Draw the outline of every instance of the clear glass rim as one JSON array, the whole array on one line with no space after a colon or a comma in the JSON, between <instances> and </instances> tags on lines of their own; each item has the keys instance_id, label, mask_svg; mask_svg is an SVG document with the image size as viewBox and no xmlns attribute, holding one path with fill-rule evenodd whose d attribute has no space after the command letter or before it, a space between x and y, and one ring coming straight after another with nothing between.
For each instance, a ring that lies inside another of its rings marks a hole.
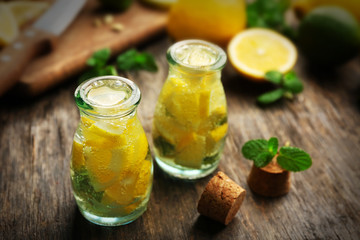
<instances>
[{"instance_id":1,"label":"clear glass rim","mask_svg":"<svg viewBox=\"0 0 360 240\"><path fill-rule=\"evenodd\" d=\"M180 41L174 44L168 49L167 54L167 58L169 63L174 65L175 64L179 65L188 71L198 73L221 70L225 66L227 59L227 57L225 51L220 47L215 44L203 40L195 39L190 39L186 40ZM210 48L216 52L216 59L214 63L206 65L200 66L196 66L189 64L184 63L179 60L176 56L175 50L185 45L196 45L205 46Z\"/></svg>"},{"instance_id":2,"label":"clear glass rim","mask_svg":"<svg viewBox=\"0 0 360 240\"><path fill-rule=\"evenodd\" d=\"M140 102L141 98L141 94L140 90L136 84L132 81L126 78L118 76L110 75L104 75L106 76L101 76L88 79L81 83L76 89L74 95L76 99L78 95L87 105L98 110L108 110L115 109L120 111L116 114L112 115L105 115L110 117L126 115L131 113L137 106ZM117 80L122 82L126 84L130 88L132 92L130 97L124 101L116 104L110 105L103 105L95 103L91 101L87 98L87 94L90 90L92 84L98 81L106 81L109 80ZM87 113L91 113L91 115L104 115L101 113L97 113L97 111L85 109L77 103L77 106Z\"/></svg>"}]
</instances>

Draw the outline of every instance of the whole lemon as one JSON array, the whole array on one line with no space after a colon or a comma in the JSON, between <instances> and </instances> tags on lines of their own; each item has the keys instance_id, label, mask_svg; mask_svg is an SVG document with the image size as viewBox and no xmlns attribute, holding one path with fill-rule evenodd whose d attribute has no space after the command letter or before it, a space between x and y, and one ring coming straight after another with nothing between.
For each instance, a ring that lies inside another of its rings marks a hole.
<instances>
[{"instance_id":1,"label":"whole lemon","mask_svg":"<svg viewBox=\"0 0 360 240\"><path fill-rule=\"evenodd\" d=\"M312 10L302 21L299 27L298 42L298 46L311 63L324 66L337 65L344 63L359 53L360 41L360 28L357 21L349 12L342 8L335 6L322 6Z\"/></svg>"}]
</instances>

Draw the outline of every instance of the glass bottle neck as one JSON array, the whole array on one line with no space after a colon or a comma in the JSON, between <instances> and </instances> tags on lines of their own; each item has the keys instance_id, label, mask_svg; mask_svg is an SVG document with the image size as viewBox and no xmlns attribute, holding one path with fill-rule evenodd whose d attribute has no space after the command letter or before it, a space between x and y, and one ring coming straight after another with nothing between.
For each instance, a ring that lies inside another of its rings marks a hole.
<instances>
[{"instance_id":1,"label":"glass bottle neck","mask_svg":"<svg viewBox=\"0 0 360 240\"><path fill-rule=\"evenodd\" d=\"M116 76L103 76L101 77L94 78L80 84L75 92L75 101L82 115L85 115L94 119L115 119L133 115L135 115L138 104L140 103L141 95L140 91L136 84L129 80L128 79Z\"/></svg>"},{"instance_id":2,"label":"glass bottle neck","mask_svg":"<svg viewBox=\"0 0 360 240\"><path fill-rule=\"evenodd\" d=\"M205 71L195 72L197 71L187 71L187 69L184 69L181 65L173 64L169 63L169 77L175 77L183 79L186 79L190 81L202 80L209 79L216 79L220 80L221 76L221 70Z\"/></svg>"}]
</instances>

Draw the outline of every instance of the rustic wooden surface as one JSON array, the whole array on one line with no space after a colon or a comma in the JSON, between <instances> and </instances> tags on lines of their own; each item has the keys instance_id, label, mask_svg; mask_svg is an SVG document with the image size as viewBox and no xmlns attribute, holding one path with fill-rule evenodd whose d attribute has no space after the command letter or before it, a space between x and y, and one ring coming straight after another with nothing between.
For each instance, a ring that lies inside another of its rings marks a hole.
<instances>
[{"instance_id":1,"label":"rustic wooden surface","mask_svg":"<svg viewBox=\"0 0 360 240\"><path fill-rule=\"evenodd\" d=\"M86 67L86 60L91 56L93 52L106 47L111 49L114 56L125 49L146 41L151 36L155 35L164 30L167 19L167 12L147 7L135 1L126 12L112 13L113 19L113 23L108 25L103 22L101 27L94 27L94 19L104 20L105 15L110 13L101 9L101 6L97 0L88 0L88 2L76 18L65 31L57 40L56 48L48 54L38 58L31 62L24 71L20 79L20 83L16 87L22 90L24 94L35 95L41 93L59 83L65 80L70 76L77 74ZM119 23L123 25L124 29L118 32L112 30L112 24Z\"/></svg>"},{"instance_id":2,"label":"rustic wooden surface","mask_svg":"<svg viewBox=\"0 0 360 240\"><path fill-rule=\"evenodd\" d=\"M223 80L228 102L230 130L219 168L248 191L247 195L235 219L226 227L199 215L196 210L197 202L210 176L194 182L177 181L165 176L156 165L153 189L147 211L133 223L119 227L100 227L85 220L79 212L71 192L69 168L69 158L73 136L79 117L73 96L76 85L76 77L60 87L33 100L16 100L7 98L0 100L0 239L360 239L360 233L360 94L360 62L359 58L334 71L320 72L309 69L301 57L295 69L305 82L305 91L293 102L283 101L263 110L254 104L255 97L269 87L243 80L229 65L223 70ZM281 143L287 141L309 152L313 159L313 166L307 171L293 174L291 192L286 196L272 199L256 196L249 189L246 179L251 167L251 162L243 158L240 151L241 147L248 139L266 138L278 136ZM139 113L148 137L150 137L152 117L157 97L167 74L165 53L171 42L165 35L139 48L154 54L160 68L157 73L139 72L125 74L138 84L143 94Z\"/></svg>"}]
</instances>

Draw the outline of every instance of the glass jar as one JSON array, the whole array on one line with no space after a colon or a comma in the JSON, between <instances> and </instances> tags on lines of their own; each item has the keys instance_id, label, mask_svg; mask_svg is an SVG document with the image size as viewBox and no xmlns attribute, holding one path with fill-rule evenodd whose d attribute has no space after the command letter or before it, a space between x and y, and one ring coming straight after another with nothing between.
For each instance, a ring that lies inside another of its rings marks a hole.
<instances>
[{"instance_id":1,"label":"glass jar","mask_svg":"<svg viewBox=\"0 0 360 240\"><path fill-rule=\"evenodd\" d=\"M168 33L177 41L187 39L197 38L213 42L224 47L235 34L245 29L246 25L246 5L245 0L209 0L205 1L199 0L179 0L174 3L170 9L167 26Z\"/></svg>"},{"instance_id":2,"label":"glass jar","mask_svg":"<svg viewBox=\"0 0 360 240\"><path fill-rule=\"evenodd\" d=\"M90 221L98 225L113 226L126 224L138 218L146 209L152 187L153 171L152 159L145 133L137 115L137 107L140 102L141 94L137 86L130 80L115 76L104 76L91 79L79 85L75 92L75 100L80 112L81 118L74 137L71 158L71 179L73 192L78 206L83 216Z\"/></svg>"},{"instance_id":3,"label":"glass jar","mask_svg":"<svg viewBox=\"0 0 360 240\"><path fill-rule=\"evenodd\" d=\"M175 177L186 179L195 179L203 177L209 174L217 168L223 149L228 128L227 119L227 110L225 94L221 81L221 71L226 62L226 55L220 47L205 41L197 40L186 40L177 43L170 47L167 53L167 58L169 65L169 73L158 98L154 114L152 135L155 148L156 161L162 170Z\"/></svg>"}]
</instances>

